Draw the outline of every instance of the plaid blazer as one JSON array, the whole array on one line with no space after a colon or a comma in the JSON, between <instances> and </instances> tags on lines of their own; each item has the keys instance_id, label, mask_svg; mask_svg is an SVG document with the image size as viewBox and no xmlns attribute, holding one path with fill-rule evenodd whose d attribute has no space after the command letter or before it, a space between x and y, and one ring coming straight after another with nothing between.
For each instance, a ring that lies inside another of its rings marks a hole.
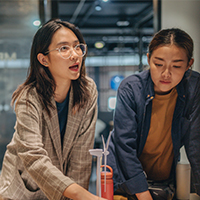
<instances>
[{"instance_id":1,"label":"plaid blazer","mask_svg":"<svg viewBox=\"0 0 200 200\"><path fill-rule=\"evenodd\" d=\"M42 107L35 89L32 89L29 94L28 98L30 106L26 107L27 93L26 89L17 100L17 104L15 108L16 116L15 132L11 141L8 145L4 158L2 170L0 177L0 199L31 200L41 200L50 199L54 200L67 199L63 195L64 190L71 184L75 182L87 189L88 189L91 167L92 157L89 152L89 149L93 148L95 127L97 116L97 93L96 86L93 80L88 77L89 83L89 89L91 96L84 108L72 115L73 88L71 88L69 100L68 118L62 149L58 117L55 100L52 97L52 102L56 109L50 108L51 117L49 117L47 113Z\"/></svg>"}]
</instances>

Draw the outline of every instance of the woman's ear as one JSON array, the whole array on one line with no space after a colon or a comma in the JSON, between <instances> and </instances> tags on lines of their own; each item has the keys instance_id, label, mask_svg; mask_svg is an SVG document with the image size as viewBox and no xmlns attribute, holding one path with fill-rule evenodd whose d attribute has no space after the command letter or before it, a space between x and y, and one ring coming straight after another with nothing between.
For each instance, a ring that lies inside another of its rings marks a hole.
<instances>
[{"instance_id":1,"label":"woman's ear","mask_svg":"<svg viewBox=\"0 0 200 200\"><path fill-rule=\"evenodd\" d=\"M38 61L43 65L46 67L48 67L48 60L47 56L46 56L41 53L40 52L37 56Z\"/></svg>"},{"instance_id":2,"label":"woman's ear","mask_svg":"<svg viewBox=\"0 0 200 200\"><path fill-rule=\"evenodd\" d=\"M194 60L195 59L191 58L188 65L187 70L193 65L194 61Z\"/></svg>"}]
</instances>

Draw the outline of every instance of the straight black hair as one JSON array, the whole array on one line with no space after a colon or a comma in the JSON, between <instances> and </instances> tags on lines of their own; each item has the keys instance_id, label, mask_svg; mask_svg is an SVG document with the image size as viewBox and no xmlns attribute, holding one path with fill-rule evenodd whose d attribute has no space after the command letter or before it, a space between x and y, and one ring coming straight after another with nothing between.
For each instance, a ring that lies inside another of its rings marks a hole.
<instances>
[{"instance_id":1,"label":"straight black hair","mask_svg":"<svg viewBox=\"0 0 200 200\"><path fill-rule=\"evenodd\" d=\"M193 55L193 50L194 46L192 38L184 31L178 28L172 28L170 29L165 29L161 30L155 34L152 40L149 45L149 58L150 58L154 50L156 50L158 47L168 45L172 45L172 44L182 48L185 49L188 59L188 64L191 59Z\"/></svg>"}]
</instances>

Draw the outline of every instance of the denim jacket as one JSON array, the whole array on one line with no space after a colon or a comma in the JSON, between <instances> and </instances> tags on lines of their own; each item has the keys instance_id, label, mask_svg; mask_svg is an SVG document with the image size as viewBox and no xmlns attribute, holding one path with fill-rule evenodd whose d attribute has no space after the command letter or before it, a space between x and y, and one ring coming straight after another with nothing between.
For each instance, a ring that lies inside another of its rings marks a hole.
<instances>
[{"instance_id":1,"label":"denim jacket","mask_svg":"<svg viewBox=\"0 0 200 200\"><path fill-rule=\"evenodd\" d=\"M154 90L154 86L150 75L150 71L148 70L132 75L123 80L118 89L116 109L114 115L114 126L109 147L108 164L113 168L114 190L119 189L130 195L148 190L147 180L141 164L138 158L141 154L145 144L148 135L150 124L152 104L155 95ZM191 165L192 171L195 176L193 182L196 193L200 195L200 116L200 74L191 70L188 70L181 81L176 87L178 95L173 118L171 131L174 155L174 162L171 173L175 175L175 168L180 156L180 149L184 144L188 159Z\"/></svg>"}]
</instances>

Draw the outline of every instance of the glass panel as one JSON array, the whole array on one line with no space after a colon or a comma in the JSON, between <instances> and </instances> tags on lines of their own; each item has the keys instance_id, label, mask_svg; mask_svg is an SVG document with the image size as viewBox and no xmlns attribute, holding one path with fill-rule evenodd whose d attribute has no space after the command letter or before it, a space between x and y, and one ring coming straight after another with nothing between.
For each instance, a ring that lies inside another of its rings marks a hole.
<instances>
[{"instance_id":1,"label":"glass panel","mask_svg":"<svg viewBox=\"0 0 200 200\"><path fill-rule=\"evenodd\" d=\"M29 65L29 58L31 43L33 37L38 28L38 27L33 25L34 21L39 19L38 10L39 6L38 1L34 0L8 0L1 0L0 3L0 169L1 169L3 157L6 149L6 146L10 140L14 132L15 114L13 110L10 105L12 94L19 84L20 85L25 80L27 72Z\"/></svg>"}]
</instances>

